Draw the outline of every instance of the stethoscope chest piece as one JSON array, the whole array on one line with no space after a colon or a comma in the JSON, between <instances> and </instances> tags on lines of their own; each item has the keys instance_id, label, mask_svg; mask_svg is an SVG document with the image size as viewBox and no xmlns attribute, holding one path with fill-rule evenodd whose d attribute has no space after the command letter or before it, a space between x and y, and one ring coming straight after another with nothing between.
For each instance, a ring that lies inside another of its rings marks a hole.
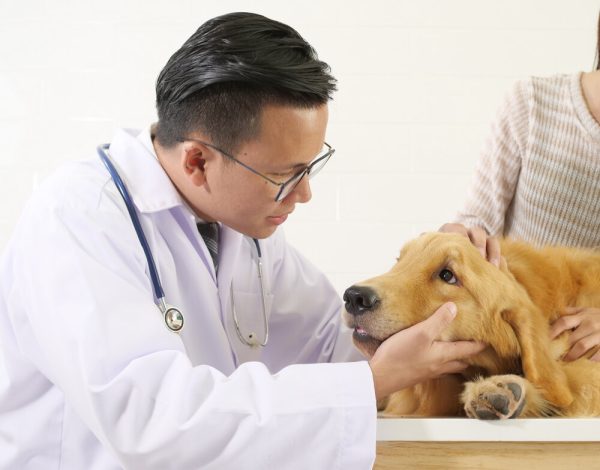
<instances>
[{"instance_id":1,"label":"stethoscope chest piece","mask_svg":"<svg viewBox=\"0 0 600 470\"><path fill-rule=\"evenodd\" d=\"M179 333L182 329L184 325L184 318L182 314L178 308L168 305L165 301L164 297L158 299L158 303L159 309L163 316L166 327L172 332Z\"/></svg>"},{"instance_id":2,"label":"stethoscope chest piece","mask_svg":"<svg viewBox=\"0 0 600 470\"><path fill-rule=\"evenodd\" d=\"M180 311L177 308L169 307L164 314L164 320L166 325L168 329L174 332L179 332L183 328L184 322L184 318Z\"/></svg>"}]
</instances>

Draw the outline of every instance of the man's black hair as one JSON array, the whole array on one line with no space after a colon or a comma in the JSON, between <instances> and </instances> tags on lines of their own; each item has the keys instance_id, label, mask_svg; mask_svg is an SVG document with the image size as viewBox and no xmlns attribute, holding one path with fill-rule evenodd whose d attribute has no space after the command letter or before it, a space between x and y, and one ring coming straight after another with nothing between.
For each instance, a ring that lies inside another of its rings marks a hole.
<instances>
[{"instance_id":1,"label":"man's black hair","mask_svg":"<svg viewBox=\"0 0 600 470\"><path fill-rule=\"evenodd\" d=\"M261 111L265 105L287 105L303 108L317 107L326 103L336 89L336 82L327 64L319 60L314 49L291 27L260 15L249 13L232 13L208 20L173 54L159 75L156 86L156 102L159 120L155 135L162 146L170 147L197 130L207 135L213 144L233 152L242 143L256 136L260 130Z\"/></svg>"}]
</instances>

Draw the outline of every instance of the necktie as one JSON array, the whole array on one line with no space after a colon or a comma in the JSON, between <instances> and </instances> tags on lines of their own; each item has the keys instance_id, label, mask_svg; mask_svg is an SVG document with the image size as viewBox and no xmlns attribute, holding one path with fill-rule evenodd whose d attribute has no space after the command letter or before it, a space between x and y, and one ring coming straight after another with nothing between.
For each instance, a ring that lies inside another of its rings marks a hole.
<instances>
[{"instance_id":1,"label":"necktie","mask_svg":"<svg viewBox=\"0 0 600 470\"><path fill-rule=\"evenodd\" d=\"M198 230L204 241L212 258L216 273L218 266L218 257L219 235L219 227L218 223L214 222L210 223L201 222L197 224Z\"/></svg>"}]
</instances>

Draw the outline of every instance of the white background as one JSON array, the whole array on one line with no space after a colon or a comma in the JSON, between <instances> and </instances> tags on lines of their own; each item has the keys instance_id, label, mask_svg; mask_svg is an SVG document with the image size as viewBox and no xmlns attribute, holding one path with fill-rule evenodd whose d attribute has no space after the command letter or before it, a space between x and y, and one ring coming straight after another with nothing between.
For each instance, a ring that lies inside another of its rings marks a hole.
<instances>
[{"instance_id":1,"label":"white background","mask_svg":"<svg viewBox=\"0 0 600 470\"><path fill-rule=\"evenodd\" d=\"M451 219L463 202L474 165L499 103L514 81L529 76L592 70L595 52L596 30L600 0L344 0L298 1L264 0L249 1L141 0L0 0L0 250L5 246L27 197L38 182L64 160L94 155L96 144L110 140L116 127L144 127L155 120L154 87L156 76L171 55L205 20L230 11L254 11L292 25L317 49L320 58L330 64L340 86L332 104L328 140L338 150L324 171L312 183L314 198L309 205L299 207L284 226L290 240L329 275L340 294L349 284L389 269L402 243L421 232L431 230Z\"/></svg>"}]
</instances>

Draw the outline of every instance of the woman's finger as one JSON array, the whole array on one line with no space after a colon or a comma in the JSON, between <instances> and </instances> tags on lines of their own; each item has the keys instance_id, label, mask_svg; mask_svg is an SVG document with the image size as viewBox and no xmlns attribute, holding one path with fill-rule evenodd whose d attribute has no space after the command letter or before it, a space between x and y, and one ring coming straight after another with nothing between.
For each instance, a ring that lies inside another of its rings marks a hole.
<instances>
[{"instance_id":1,"label":"woman's finger","mask_svg":"<svg viewBox=\"0 0 600 470\"><path fill-rule=\"evenodd\" d=\"M566 307L564 310L564 311L567 315L571 315L579 313L585 309L585 307Z\"/></svg>"},{"instance_id":2,"label":"woman's finger","mask_svg":"<svg viewBox=\"0 0 600 470\"><path fill-rule=\"evenodd\" d=\"M440 232L447 233L457 233L468 238L469 238L468 231L466 227L464 225L456 223L447 223L443 225L442 225L438 231Z\"/></svg>"},{"instance_id":3,"label":"woman's finger","mask_svg":"<svg viewBox=\"0 0 600 470\"><path fill-rule=\"evenodd\" d=\"M478 227L473 227L468 230L468 235L471 241L480 252L485 259L487 256L486 243L487 245L487 233L482 228Z\"/></svg>"},{"instance_id":4,"label":"woman's finger","mask_svg":"<svg viewBox=\"0 0 600 470\"><path fill-rule=\"evenodd\" d=\"M488 237L486 247L487 255L487 259L493 264L497 267L500 267L501 253L501 249L499 240L495 237Z\"/></svg>"},{"instance_id":5,"label":"woman's finger","mask_svg":"<svg viewBox=\"0 0 600 470\"><path fill-rule=\"evenodd\" d=\"M563 360L567 361L567 362L576 360L585 355L589 351L596 346L600 345L600 333L596 333L587 336L581 339L572 346L568 353L564 356Z\"/></svg>"},{"instance_id":6,"label":"woman's finger","mask_svg":"<svg viewBox=\"0 0 600 470\"><path fill-rule=\"evenodd\" d=\"M581 321L580 317L576 315L567 315L561 317L555 321L552 325L550 329L550 338L553 339L555 338L565 331L570 330L576 328L580 325Z\"/></svg>"}]
</instances>

